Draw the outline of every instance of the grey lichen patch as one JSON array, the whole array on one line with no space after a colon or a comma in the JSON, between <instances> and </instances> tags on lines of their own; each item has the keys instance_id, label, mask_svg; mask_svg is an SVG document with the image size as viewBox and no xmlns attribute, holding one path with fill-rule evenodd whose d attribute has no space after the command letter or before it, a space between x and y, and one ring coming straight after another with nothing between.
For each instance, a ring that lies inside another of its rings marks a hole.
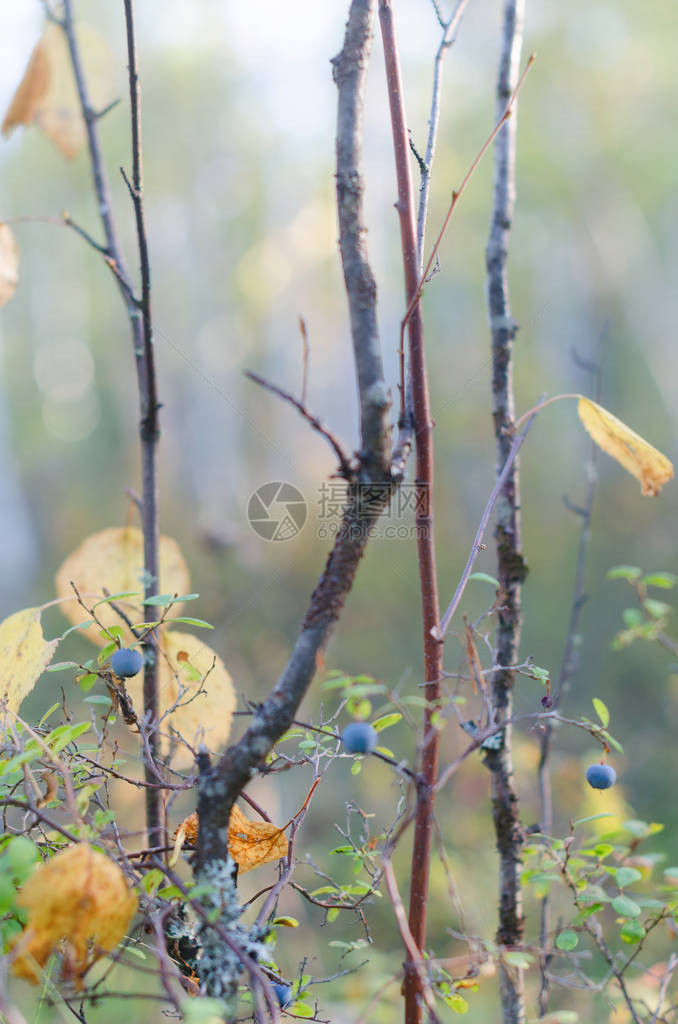
<instances>
[{"instance_id":1,"label":"grey lichen patch","mask_svg":"<svg viewBox=\"0 0 678 1024\"><path fill-rule=\"evenodd\" d=\"M263 759L268 753L270 746L269 740L263 736L254 736L251 740L249 745L253 755L256 757Z\"/></svg>"},{"instance_id":2,"label":"grey lichen patch","mask_svg":"<svg viewBox=\"0 0 678 1024\"><path fill-rule=\"evenodd\" d=\"M229 1018L236 1012L238 981L244 966L243 960L248 957L257 962L264 957L265 949L262 940L265 936L260 929L247 929L238 922L243 910L238 903L233 860L228 855L225 859L212 861L201 870L196 880L205 890L201 902L212 922L211 926L204 923L199 928L198 937L202 948L198 964L201 992L209 996L224 1000Z\"/></svg>"}]
</instances>

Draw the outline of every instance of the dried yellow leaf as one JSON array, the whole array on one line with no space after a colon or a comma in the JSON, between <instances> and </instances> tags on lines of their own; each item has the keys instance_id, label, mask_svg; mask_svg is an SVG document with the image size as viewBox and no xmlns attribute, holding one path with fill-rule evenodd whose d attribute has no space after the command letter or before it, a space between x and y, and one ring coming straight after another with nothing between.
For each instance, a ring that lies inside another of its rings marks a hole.
<instances>
[{"instance_id":1,"label":"dried yellow leaf","mask_svg":"<svg viewBox=\"0 0 678 1024\"><path fill-rule=\"evenodd\" d=\"M66 35L58 25L50 22L45 29L29 60L26 70L11 102L2 126L3 134L8 135L18 125L37 124L68 158L73 158L86 142L86 128L76 87ZM110 102L112 86L112 61L109 49L104 39L87 26L79 25L76 30L76 36L83 64L90 102L94 110L102 109Z\"/></svg>"},{"instance_id":2,"label":"dried yellow leaf","mask_svg":"<svg viewBox=\"0 0 678 1024\"><path fill-rule=\"evenodd\" d=\"M161 734L178 733L190 744L204 743L212 753L223 749L230 733L236 697L231 677L221 658L196 635L168 629L160 633L159 644L158 695L159 715L164 716L160 728ZM141 675L127 681L127 689L138 712L142 706L143 683ZM193 755L185 745L178 745L173 757L174 765L188 765L193 763ZM169 744L164 738L160 741L165 753L169 753Z\"/></svg>"},{"instance_id":3,"label":"dried yellow leaf","mask_svg":"<svg viewBox=\"0 0 678 1024\"><path fill-rule=\"evenodd\" d=\"M9 709L17 713L21 703L52 659L59 640L46 641L43 635L41 624L41 608L30 608L15 613L0 623L0 699L6 698Z\"/></svg>"},{"instance_id":4,"label":"dried yellow leaf","mask_svg":"<svg viewBox=\"0 0 678 1024\"><path fill-rule=\"evenodd\" d=\"M597 444L606 452L618 461L627 471L640 480L643 494L653 496L658 494L664 484L674 476L674 467L668 458L601 406L582 396L579 400L578 411L580 418L586 429Z\"/></svg>"},{"instance_id":5,"label":"dried yellow leaf","mask_svg":"<svg viewBox=\"0 0 678 1024\"><path fill-rule=\"evenodd\" d=\"M39 106L48 89L50 74L49 59L42 39L34 48L22 79L16 90L2 124L2 134L8 136L16 126L32 124ZM50 26L53 32L57 26Z\"/></svg>"},{"instance_id":6,"label":"dried yellow leaf","mask_svg":"<svg viewBox=\"0 0 678 1024\"><path fill-rule=\"evenodd\" d=\"M58 571L55 582L58 598L73 597L72 580L90 608L97 599L104 598L104 588L111 594L137 592L140 597L116 600L133 622L146 621L150 613L142 607L144 561L142 532L136 527L108 528L91 535L66 559ZM170 538L161 536L159 546L159 575L158 592L186 594L190 588L189 572L178 545ZM106 627L119 626L124 630L123 645L130 645L135 638L115 611L106 603L96 608L96 615ZM79 624L87 616L74 599L62 605L62 611L72 624ZM108 641L99 636L99 627L95 625L83 632L95 643L102 646ZM172 606L171 616L179 615L182 604ZM151 614L156 617L157 607Z\"/></svg>"},{"instance_id":7,"label":"dried yellow leaf","mask_svg":"<svg viewBox=\"0 0 678 1024\"><path fill-rule=\"evenodd\" d=\"M249 820L237 805L233 807L229 821L228 842L228 851L233 859L238 864L239 872L243 873L270 862L276 861L285 856L288 850L288 841L280 827L268 822L256 822ZM175 834L174 856L175 860L185 841L194 847L197 841L199 820L197 812L193 812L181 824Z\"/></svg>"},{"instance_id":8,"label":"dried yellow leaf","mask_svg":"<svg viewBox=\"0 0 678 1024\"><path fill-rule=\"evenodd\" d=\"M234 805L229 821L229 852L238 865L240 873L245 872L269 862L278 860L286 855L288 848L287 838L279 827L269 822L254 822L249 820L238 807Z\"/></svg>"},{"instance_id":9,"label":"dried yellow leaf","mask_svg":"<svg viewBox=\"0 0 678 1024\"><path fill-rule=\"evenodd\" d=\"M125 935L137 907L137 896L128 886L121 869L106 856L83 843L69 847L38 867L17 898L17 903L28 911L28 924L14 945L15 958L12 967L13 973L39 984L42 979L38 966L43 967L51 954L59 948L64 954L64 977L79 979L103 952L113 950Z\"/></svg>"},{"instance_id":10,"label":"dried yellow leaf","mask_svg":"<svg viewBox=\"0 0 678 1024\"><path fill-rule=\"evenodd\" d=\"M0 223L0 307L6 305L14 294L18 281L19 255L19 247L13 234L8 225Z\"/></svg>"}]
</instances>

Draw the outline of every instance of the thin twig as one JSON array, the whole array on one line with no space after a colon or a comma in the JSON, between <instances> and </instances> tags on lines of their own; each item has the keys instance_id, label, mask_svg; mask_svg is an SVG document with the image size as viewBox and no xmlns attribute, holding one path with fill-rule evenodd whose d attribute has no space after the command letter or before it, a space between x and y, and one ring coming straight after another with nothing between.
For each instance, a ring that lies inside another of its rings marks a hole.
<instances>
[{"instance_id":1,"label":"thin twig","mask_svg":"<svg viewBox=\"0 0 678 1024\"><path fill-rule=\"evenodd\" d=\"M335 453L339 462L341 476L346 480L350 480L353 472L350 459L339 441L306 406L304 399L300 400L295 398L292 394L265 379L252 371L246 370L245 375L255 383L276 395L296 408L313 429L326 439Z\"/></svg>"},{"instance_id":2,"label":"thin twig","mask_svg":"<svg viewBox=\"0 0 678 1024\"><path fill-rule=\"evenodd\" d=\"M441 638L445 636L462 598L476 559L483 547L482 540L496 501L521 447L536 417L535 411L522 431L514 441L502 470L498 477L482 516L463 572L452 599L441 620L439 634Z\"/></svg>"},{"instance_id":3,"label":"thin twig","mask_svg":"<svg viewBox=\"0 0 678 1024\"><path fill-rule=\"evenodd\" d=\"M455 41L459 26L469 0L458 0L457 5L447 21L442 20L439 8L436 5L436 14L442 29L442 35L434 61L432 93L428 125L428 134L425 155L420 164L420 177L419 200L417 223L417 236L420 277L423 273L424 246L430 191L430 185L440 117L442 78L445 56Z\"/></svg>"}]
</instances>

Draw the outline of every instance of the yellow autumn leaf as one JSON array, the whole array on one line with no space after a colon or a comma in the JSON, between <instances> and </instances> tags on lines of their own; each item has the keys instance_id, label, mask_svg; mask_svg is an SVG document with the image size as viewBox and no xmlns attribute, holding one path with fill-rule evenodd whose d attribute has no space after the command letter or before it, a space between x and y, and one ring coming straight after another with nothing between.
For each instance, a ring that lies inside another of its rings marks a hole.
<instances>
[{"instance_id":1,"label":"yellow autumn leaf","mask_svg":"<svg viewBox=\"0 0 678 1024\"><path fill-rule=\"evenodd\" d=\"M143 597L143 571L144 561L142 532L136 527L108 528L91 535L66 559L58 571L55 582L58 598L74 598L60 605L64 614L73 625L80 624L87 616L74 597L70 581L74 582L88 607L104 596L104 588L111 594L137 592L140 597L124 599L114 602L122 607L133 623L147 621L151 614L141 604ZM159 546L159 574L158 593L187 593L190 588L189 572L178 545L170 538L161 536ZM134 637L111 606L103 603L96 608L96 615L107 628L114 625L124 628L123 644L128 645L134 642ZM99 627L95 625L83 631L96 644L102 646L108 641L99 636ZM182 604L172 606L171 616L180 615ZM151 615L156 616L158 609L154 608Z\"/></svg>"},{"instance_id":2,"label":"yellow autumn leaf","mask_svg":"<svg viewBox=\"0 0 678 1024\"><path fill-rule=\"evenodd\" d=\"M66 35L59 25L49 22L30 58L24 75L15 93L2 125L2 133L7 136L18 125L37 124L68 158L72 158L86 144L86 128L76 87ZM90 102L94 110L102 110L111 100L113 75L111 54L104 38L84 24L76 27L76 36L83 66Z\"/></svg>"},{"instance_id":3,"label":"yellow autumn leaf","mask_svg":"<svg viewBox=\"0 0 678 1024\"><path fill-rule=\"evenodd\" d=\"M6 305L14 294L18 282L19 248L15 238L8 225L0 223L0 307Z\"/></svg>"},{"instance_id":4,"label":"yellow autumn leaf","mask_svg":"<svg viewBox=\"0 0 678 1024\"><path fill-rule=\"evenodd\" d=\"M243 873L270 862L276 861L285 856L288 850L288 841L280 827L265 821L258 822L250 821L236 804L232 810L229 821L228 838L228 851L233 859L238 865L239 872ZM197 841L199 820L197 812L193 812L181 824L175 834L174 861L185 842L194 847Z\"/></svg>"},{"instance_id":5,"label":"yellow autumn leaf","mask_svg":"<svg viewBox=\"0 0 678 1024\"><path fill-rule=\"evenodd\" d=\"M78 980L104 952L113 950L125 935L137 908L137 896L129 887L120 868L105 855L84 843L69 847L38 867L20 892L16 902L28 912L28 923L14 945L13 973L39 984L42 979L38 966L43 967L52 953L59 948L64 954L63 977Z\"/></svg>"},{"instance_id":6,"label":"yellow autumn leaf","mask_svg":"<svg viewBox=\"0 0 678 1024\"><path fill-rule=\"evenodd\" d=\"M168 629L160 634L158 682L159 714L163 718L160 728L164 752L169 753L169 743L166 738L170 731L178 733L192 745L203 742L211 752L218 752L224 748L230 732L236 697L231 677L221 658L196 635ZM127 689L138 712L142 708L143 681L140 675L127 681ZM193 764L193 756L186 746L178 744L172 760L176 766Z\"/></svg>"},{"instance_id":7,"label":"yellow autumn leaf","mask_svg":"<svg viewBox=\"0 0 678 1024\"><path fill-rule=\"evenodd\" d=\"M591 400L581 396L578 405L578 412L581 420L589 434L600 447L619 462L627 471L640 480L643 495L657 495L665 483L674 476L674 468L669 459L609 412Z\"/></svg>"},{"instance_id":8,"label":"yellow autumn leaf","mask_svg":"<svg viewBox=\"0 0 678 1024\"><path fill-rule=\"evenodd\" d=\"M41 624L41 608L30 608L15 613L0 623L0 699L6 698L9 709L17 713L21 703L52 659L59 640L46 641L43 635Z\"/></svg>"}]
</instances>

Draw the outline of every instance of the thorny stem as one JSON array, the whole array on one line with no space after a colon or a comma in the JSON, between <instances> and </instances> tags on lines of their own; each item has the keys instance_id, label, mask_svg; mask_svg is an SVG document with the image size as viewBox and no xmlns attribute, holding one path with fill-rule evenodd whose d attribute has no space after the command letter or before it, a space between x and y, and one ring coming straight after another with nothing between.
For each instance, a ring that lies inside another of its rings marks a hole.
<instances>
[{"instance_id":1,"label":"thorny stem","mask_svg":"<svg viewBox=\"0 0 678 1024\"><path fill-rule=\"evenodd\" d=\"M140 431L142 466L142 524L147 597L157 591L158 561L158 502L157 483L158 407L150 311L150 272L143 211L142 167L138 77L132 0L124 0L128 49L133 171L131 192L135 213L141 273L141 299L137 299L122 253L113 216L110 188L102 152L98 126L99 118L90 101L74 25L72 0L64 0L62 27L66 35L82 114L85 122L94 188L105 239L104 258L114 274L124 301L131 328L141 412ZM157 720L157 662L153 637L148 637L144 676L144 706L148 720L150 757L155 760L157 745L155 726ZM162 844L161 791L149 786L146 792L146 821L149 845ZM145 759L146 781L152 784L156 774L152 764Z\"/></svg>"},{"instance_id":2,"label":"thorny stem","mask_svg":"<svg viewBox=\"0 0 678 1024\"><path fill-rule=\"evenodd\" d=\"M516 113L501 126L495 146L494 202L486 254L488 308L492 341L492 378L493 412L498 468L504 466L509 455L514 427L514 403L512 347L517 328L511 315L508 290L507 253L515 199L515 167ZM524 926L521 896L521 861L522 833L512 775L511 728L514 671L500 668L491 679L491 704L495 722L506 723L500 749L487 752L486 764L490 772L494 823L500 866L498 943L508 947L522 944ZM518 464L515 460L501 488L495 532L497 550L500 603L493 661L507 667L517 663L522 620L521 591L527 568L522 555ZM523 78L518 78L524 19L524 0L506 0L496 99L499 122ZM523 1024L525 1016L522 970L499 963L502 1024Z\"/></svg>"},{"instance_id":3,"label":"thorny stem","mask_svg":"<svg viewBox=\"0 0 678 1024\"><path fill-rule=\"evenodd\" d=\"M438 772L439 734L432 726L432 718L440 690L443 667L443 645L437 637L440 617L435 560L433 509L434 460L433 453L433 434L421 308L416 298L419 285L419 254L416 235L414 200L409 161L409 149L399 59L391 0L380 0L379 13L385 60L398 186L398 204L407 303L412 305L408 325L409 355L416 450L416 523L423 633L427 708L425 712L424 739L421 757L421 783L417 788L417 806L412 858L409 918L409 931L418 950L423 953L426 937L426 918L432 836L433 792ZM422 997L426 999L420 973L409 961L405 966L404 994L406 1024L420 1024L422 1012Z\"/></svg>"}]
</instances>

